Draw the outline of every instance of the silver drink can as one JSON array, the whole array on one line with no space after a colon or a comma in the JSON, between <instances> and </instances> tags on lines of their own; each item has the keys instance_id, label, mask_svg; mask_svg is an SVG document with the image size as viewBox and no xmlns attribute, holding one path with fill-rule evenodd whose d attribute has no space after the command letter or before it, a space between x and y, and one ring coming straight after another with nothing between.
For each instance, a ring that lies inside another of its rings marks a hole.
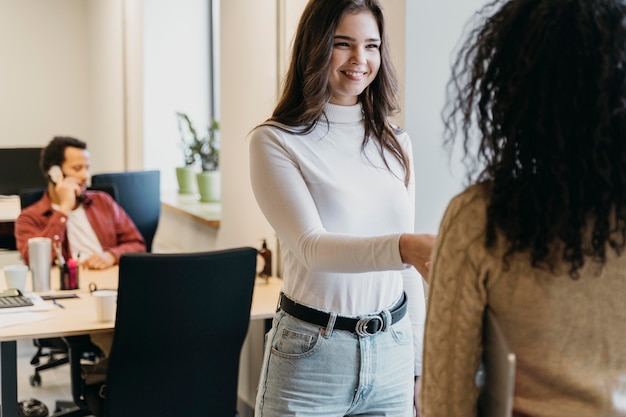
<instances>
[{"instance_id":1,"label":"silver drink can","mask_svg":"<svg viewBox=\"0 0 626 417\"><path fill-rule=\"evenodd\" d=\"M32 287L34 292L46 292L51 290L50 286L51 280L50 276L51 266L51 254L52 248L51 243L51 239L46 237L36 237L28 239L29 251L29 265L31 270L32 280Z\"/></svg>"}]
</instances>

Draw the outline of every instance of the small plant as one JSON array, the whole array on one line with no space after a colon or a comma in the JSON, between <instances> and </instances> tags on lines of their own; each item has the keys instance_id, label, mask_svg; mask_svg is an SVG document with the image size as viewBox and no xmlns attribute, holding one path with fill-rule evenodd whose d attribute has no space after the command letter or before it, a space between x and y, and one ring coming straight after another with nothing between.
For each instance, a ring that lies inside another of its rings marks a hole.
<instances>
[{"instance_id":1,"label":"small plant","mask_svg":"<svg viewBox=\"0 0 626 417\"><path fill-rule=\"evenodd\" d=\"M204 137L199 137L197 132L188 116L184 113L177 112L177 117L178 127L180 134L182 147L186 166L190 166L200 162L203 171L214 171L219 169L219 141L217 137L217 133L220 128L219 124L216 120L212 119L211 123L207 128L207 133Z\"/></svg>"}]
</instances>

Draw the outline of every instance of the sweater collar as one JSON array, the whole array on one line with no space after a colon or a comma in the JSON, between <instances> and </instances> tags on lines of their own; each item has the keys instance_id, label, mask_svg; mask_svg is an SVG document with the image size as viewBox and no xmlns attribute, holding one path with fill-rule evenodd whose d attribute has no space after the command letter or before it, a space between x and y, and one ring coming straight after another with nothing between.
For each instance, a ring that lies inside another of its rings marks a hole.
<instances>
[{"instance_id":1,"label":"sweater collar","mask_svg":"<svg viewBox=\"0 0 626 417\"><path fill-rule=\"evenodd\" d=\"M329 122L332 123L338 123L347 124L359 122L364 119L361 103L350 106L338 105L327 103L325 107L325 112Z\"/></svg>"}]
</instances>

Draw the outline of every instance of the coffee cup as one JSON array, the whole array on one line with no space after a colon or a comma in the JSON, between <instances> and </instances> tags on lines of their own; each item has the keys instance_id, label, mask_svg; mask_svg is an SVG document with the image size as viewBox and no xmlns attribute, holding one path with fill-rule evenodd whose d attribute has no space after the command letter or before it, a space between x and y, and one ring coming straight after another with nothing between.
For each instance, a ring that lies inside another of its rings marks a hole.
<instances>
[{"instance_id":1,"label":"coffee cup","mask_svg":"<svg viewBox=\"0 0 626 417\"><path fill-rule=\"evenodd\" d=\"M11 264L3 267L4 274L7 288L13 288L17 289L23 293L25 289L28 273L28 266L23 264Z\"/></svg>"},{"instance_id":2,"label":"coffee cup","mask_svg":"<svg viewBox=\"0 0 626 417\"><path fill-rule=\"evenodd\" d=\"M104 290L96 290L91 293L94 299L96 318L96 320L101 322L114 321L116 316L117 298L117 290L102 289Z\"/></svg>"}]
</instances>

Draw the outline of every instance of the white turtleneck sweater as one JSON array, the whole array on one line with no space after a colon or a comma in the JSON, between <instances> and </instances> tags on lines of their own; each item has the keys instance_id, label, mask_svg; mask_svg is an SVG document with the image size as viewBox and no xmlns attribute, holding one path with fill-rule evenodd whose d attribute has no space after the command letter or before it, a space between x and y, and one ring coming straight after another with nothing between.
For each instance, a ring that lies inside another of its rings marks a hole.
<instances>
[{"instance_id":1,"label":"white turtleneck sweater","mask_svg":"<svg viewBox=\"0 0 626 417\"><path fill-rule=\"evenodd\" d=\"M404 288L409 296L409 312L414 334L415 358L415 374L420 376L425 303L421 277L414 268L403 265L399 251L399 240L401 233L414 233L414 182L413 171L408 186L404 186L405 170L391 154L386 153L387 168L380 155L377 140L370 140L363 150L364 127L361 105L343 106L328 104L325 109L328 122L322 118L314 129L306 135L289 134L273 126L261 126L252 133L250 144L251 181L258 204L280 239L283 271L283 292L293 300L317 309L352 317L381 311L397 302ZM397 137L412 163L412 148L408 134L402 133Z\"/></svg>"}]
</instances>

